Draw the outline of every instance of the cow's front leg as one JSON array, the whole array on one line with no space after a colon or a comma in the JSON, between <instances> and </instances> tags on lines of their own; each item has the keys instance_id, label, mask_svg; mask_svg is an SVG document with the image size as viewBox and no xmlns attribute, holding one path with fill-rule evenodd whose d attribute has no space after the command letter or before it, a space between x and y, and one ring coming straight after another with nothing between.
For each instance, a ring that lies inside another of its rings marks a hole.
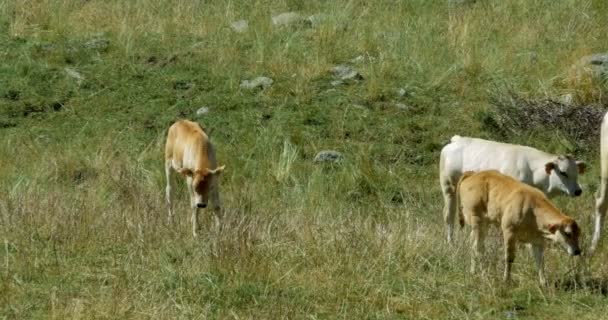
<instances>
[{"instance_id":1,"label":"cow's front leg","mask_svg":"<svg viewBox=\"0 0 608 320\"><path fill-rule=\"evenodd\" d=\"M608 208L608 179L602 178L600 182L601 183L600 188L598 192L598 196L596 200L595 221L594 232L591 245L589 252L592 255L596 249L600 239L601 235L601 230L606 212Z\"/></svg>"},{"instance_id":2,"label":"cow's front leg","mask_svg":"<svg viewBox=\"0 0 608 320\"><path fill-rule=\"evenodd\" d=\"M192 184L193 180L192 177L187 177L186 181L187 183L189 193L190 197L190 205L192 213L191 219L193 236L196 237L198 236L198 232L199 228L198 223L198 208L197 206L195 192Z\"/></svg>"},{"instance_id":3,"label":"cow's front leg","mask_svg":"<svg viewBox=\"0 0 608 320\"><path fill-rule=\"evenodd\" d=\"M541 286L546 286L547 283L544 271L544 247L542 243L540 244L532 244L531 248L535 261L538 272L539 279Z\"/></svg>"},{"instance_id":4,"label":"cow's front leg","mask_svg":"<svg viewBox=\"0 0 608 320\"><path fill-rule=\"evenodd\" d=\"M166 200L168 208L168 221L170 222L172 221L173 213L172 192L172 188L171 169L172 171L171 164L171 160L166 160L165 163L166 183L167 181L166 190Z\"/></svg>"},{"instance_id":5,"label":"cow's front leg","mask_svg":"<svg viewBox=\"0 0 608 320\"><path fill-rule=\"evenodd\" d=\"M511 282L511 275L512 265L514 261L516 249L516 240L514 236L511 231L503 230L504 245L505 255L505 269L503 278L505 282Z\"/></svg>"}]
</instances>

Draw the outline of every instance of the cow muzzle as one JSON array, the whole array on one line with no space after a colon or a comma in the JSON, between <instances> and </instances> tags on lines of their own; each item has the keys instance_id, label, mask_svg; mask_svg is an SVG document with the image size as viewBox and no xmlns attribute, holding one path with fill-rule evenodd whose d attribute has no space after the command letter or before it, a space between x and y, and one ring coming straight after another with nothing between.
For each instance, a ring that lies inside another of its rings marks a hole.
<instances>
[{"instance_id":1,"label":"cow muzzle","mask_svg":"<svg viewBox=\"0 0 608 320\"><path fill-rule=\"evenodd\" d=\"M582 190L581 189L577 189L576 191L575 189L574 195L576 196L580 196L582 194Z\"/></svg>"},{"instance_id":2,"label":"cow muzzle","mask_svg":"<svg viewBox=\"0 0 608 320\"><path fill-rule=\"evenodd\" d=\"M197 203L197 208L206 208L207 206L207 204L205 203Z\"/></svg>"}]
</instances>

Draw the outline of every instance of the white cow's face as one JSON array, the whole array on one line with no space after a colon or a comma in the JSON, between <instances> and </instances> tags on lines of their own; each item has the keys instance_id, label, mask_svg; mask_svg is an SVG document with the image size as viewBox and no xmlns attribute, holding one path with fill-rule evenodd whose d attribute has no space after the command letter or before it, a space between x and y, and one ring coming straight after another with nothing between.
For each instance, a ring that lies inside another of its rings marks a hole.
<instances>
[{"instance_id":1,"label":"white cow's face","mask_svg":"<svg viewBox=\"0 0 608 320\"><path fill-rule=\"evenodd\" d=\"M548 192L551 194L561 192L565 193L570 196L579 196L583 193L577 181L578 175L584 173L585 169L585 163L581 161L576 161L572 156L568 155L564 156L560 155L553 162L548 162L545 166L545 170L549 177L549 185Z\"/></svg>"}]
</instances>

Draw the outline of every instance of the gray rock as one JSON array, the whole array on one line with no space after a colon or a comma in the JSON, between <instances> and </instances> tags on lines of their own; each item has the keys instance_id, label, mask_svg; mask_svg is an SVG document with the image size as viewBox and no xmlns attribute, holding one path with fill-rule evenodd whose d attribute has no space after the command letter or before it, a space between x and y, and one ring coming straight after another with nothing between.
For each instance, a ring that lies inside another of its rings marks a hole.
<instances>
[{"instance_id":1,"label":"gray rock","mask_svg":"<svg viewBox=\"0 0 608 320\"><path fill-rule=\"evenodd\" d=\"M572 105L574 102L574 98L573 94L566 94L561 96L560 96L558 100L560 103L568 105Z\"/></svg>"},{"instance_id":2,"label":"gray rock","mask_svg":"<svg viewBox=\"0 0 608 320\"><path fill-rule=\"evenodd\" d=\"M335 87L338 86L340 86L344 84L344 81L340 80L334 80L333 82L332 80L330 84Z\"/></svg>"},{"instance_id":3,"label":"gray rock","mask_svg":"<svg viewBox=\"0 0 608 320\"><path fill-rule=\"evenodd\" d=\"M252 80L243 80L240 85L240 88L245 89L249 89L249 90L258 88L263 89L265 89L271 86L274 81L270 78L266 77L258 77Z\"/></svg>"},{"instance_id":4,"label":"gray rock","mask_svg":"<svg viewBox=\"0 0 608 320\"><path fill-rule=\"evenodd\" d=\"M198 116L201 116L206 114L209 113L209 108L205 106L200 108L196 111L196 115Z\"/></svg>"},{"instance_id":5,"label":"gray rock","mask_svg":"<svg viewBox=\"0 0 608 320\"><path fill-rule=\"evenodd\" d=\"M306 18L306 23L310 26L314 28L315 27L317 27L327 20L327 15L319 13L320 14L315 14L310 16Z\"/></svg>"},{"instance_id":6,"label":"gray rock","mask_svg":"<svg viewBox=\"0 0 608 320\"><path fill-rule=\"evenodd\" d=\"M339 162L344 158L342 154L342 153L332 150L323 150L325 151L321 151L314 157L314 162Z\"/></svg>"},{"instance_id":7,"label":"gray rock","mask_svg":"<svg viewBox=\"0 0 608 320\"><path fill-rule=\"evenodd\" d=\"M364 79L362 75L356 70L349 66L345 65L338 65L333 68L332 71L333 74L336 79L345 81L352 80L362 80Z\"/></svg>"},{"instance_id":8,"label":"gray rock","mask_svg":"<svg viewBox=\"0 0 608 320\"><path fill-rule=\"evenodd\" d=\"M271 18L272 22L273 25L279 27L283 26L287 26L296 24L301 23L305 20L304 19L299 13L295 12L286 12L274 16Z\"/></svg>"},{"instance_id":9,"label":"gray rock","mask_svg":"<svg viewBox=\"0 0 608 320\"><path fill-rule=\"evenodd\" d=\"M403 111L411 109L411 107L405 104L401 103L397 103L396 105L395 103L396 108L400 110L405 110Z\"/></svg>"},{"instance_id":10,"label":"gray rock","mask_svg":"<svg viewBox=\"0 0 608 320\"><path fill-rule=\"evenodd\" d=\"M232 23L231 22L231 27L235 32L239 33L243 33L247 31L248 29L248 22L245 20L239 20Z\"/></svg>"},{"instance_id":11,"label":"gray rock","mask_svg":"<svg viewBox=\"0 0 608 320\"><path fill-rule=\"evenodd\" d=\"M362 55L360 55L350 60L350 62L356 64L356 63L360 63L365 62L365 57Z\"/></svg>"},{"instance_id":12,"label":"gray rock","mask_svg":"<svg viewBox=\"0 0 608 320\"><path fill-rule=\"evenodd\" d=\"M584 57L579 61L579 65L583 67L591 69L594 76L603 78L608 76L608 54L604 53L605 54L597 54L589 55Z\"/></svg>"},{"instance_id":13,"label":"gray rock","mask_svg":"<svg viewBox=\"0 0 608 320\"><path fill-rule=\"evenodd\" d=\"M448 0L448 5L459 5L472 4L476 2L475 0Z\"/></svg>"},{"instance_id":14,"label":"gray rock","mask_svg":"<svg viewBox=\"0 0 608 320\"><path fill-rule=\"evenodd\" d=\"M83 44L84 48L92 50L102 51L106 51L110 45L110 41L108 39L104 38L96 37L98 38L94 38L87 41Z\"/></svg>"},{"instance_id":15,"label":"gray rock","mask_svg":"<svg viewBox=\"0 0 608 320\"><path fill-rule=\"evenodd\" d=\"M397 90L397 93L398 97L405 97L410 95L408 91L404 88L401 88Z\"/></svg>"},{"instance_id":16,"label":"gray rock","mask_svg":"<svg viewBox=\"0 0 608 320\"><path fill-rule=\"evenodd\" d=\"M77 84L80 85L85 79L79 72L71 68L66 67L64 70L68 76L76 80Z\"/></svg>"}]
</instances>

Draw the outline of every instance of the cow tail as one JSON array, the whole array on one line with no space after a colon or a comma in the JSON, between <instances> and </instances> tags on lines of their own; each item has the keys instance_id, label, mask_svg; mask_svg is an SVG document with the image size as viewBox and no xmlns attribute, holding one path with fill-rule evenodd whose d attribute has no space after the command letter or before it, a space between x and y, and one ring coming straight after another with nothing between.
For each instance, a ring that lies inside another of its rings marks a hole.
<instances>
[{"instance_id":1,"label":"cow tail","mask_svg":"<svg viewBox=\"0 0 608 320\"><path fill-rule=\"evenodd\" d=\"M472 171L467 171L459 178L456 189L456 205L458 213L459 219L459 223L461 228L464 227L464 223L465 223L464 217L461 205L460 193L461 183L466 179L476 173Z\"/></svg>"}]
</instances>

